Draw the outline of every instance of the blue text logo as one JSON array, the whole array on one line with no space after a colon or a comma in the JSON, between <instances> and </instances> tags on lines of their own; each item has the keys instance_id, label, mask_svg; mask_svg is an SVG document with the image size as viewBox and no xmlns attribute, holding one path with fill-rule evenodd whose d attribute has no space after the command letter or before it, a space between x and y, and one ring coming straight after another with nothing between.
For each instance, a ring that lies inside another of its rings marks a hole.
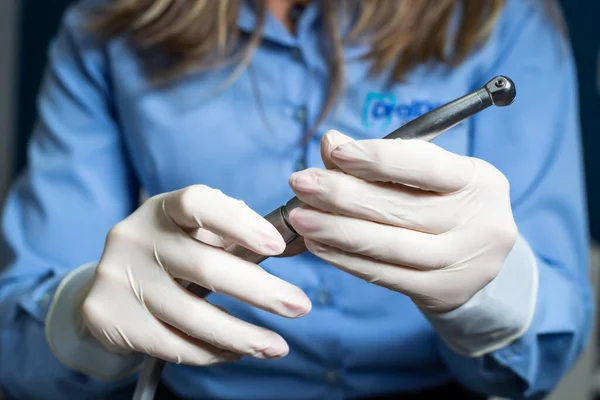
<instances>
[{"instance_id":1,"label":"blue text logo","mask_svg":"<svg viewBox=\"0 0 600 400\"><path fill-rule=\"evenodd\" d=\"M440 106L442 104L424 100L416 100L406 103L398 103L396 97L391 94L387 94L370 92L366 97L363 109L362 122L365 127L370 127L377 126L381 129L386 129L394 121L394 126L403 124Z\"/></svg>"}]
</instances>

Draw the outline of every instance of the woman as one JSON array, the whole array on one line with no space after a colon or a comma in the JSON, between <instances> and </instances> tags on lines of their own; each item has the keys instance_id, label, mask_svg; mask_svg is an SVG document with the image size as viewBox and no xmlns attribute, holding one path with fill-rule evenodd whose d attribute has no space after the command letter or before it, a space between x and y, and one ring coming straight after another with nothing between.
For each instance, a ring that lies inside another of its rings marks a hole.
<instances>
[{"instance_id":1,"label":"woman","mask_svg":"<svg viewBox=\"0 0 600 400\"><path fill-rule=\"evenodd\" d=\"M540 398L554 387L579 355L589 332L591 300L587 278L586 233L575 74L571 55L555 19L538 1L329 1L325 2L257 1L118 0L81 2L69 11L51 50L49 68L39 100L39 121L29 147L29 167L9 193L2 222L6 257L0 277L1 320L0 383L8 399L129 398L143 353L170 361L163 374L163 398L297 399L393 396L407 398L503 396L511 398ZM517 102L505 109L488 110L440 137L433 143L378 139L424 112L472 90L499 73L513 78L518 89ZM308 205L290 215L292 225L305 239L287 250L278 233L261 217L296 194ZM232 242L270 256L259 268L226 252ZM193 296L179 284L187 280L214 291L206 300ZM150 196L139 207L141 193Z\"/></svg>"}]
</instances>

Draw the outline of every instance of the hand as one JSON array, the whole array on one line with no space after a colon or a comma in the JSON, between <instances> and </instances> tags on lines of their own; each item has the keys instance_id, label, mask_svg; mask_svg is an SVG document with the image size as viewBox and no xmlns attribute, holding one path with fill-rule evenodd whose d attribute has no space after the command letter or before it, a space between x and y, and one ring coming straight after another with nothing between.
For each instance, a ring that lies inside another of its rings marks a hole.
<instances>
[{"instance_id":1,"label":"hand","mask_svg":"<svg viewBox=\"0 0 600 400\"><path fill-rule=\"evenodd\" d=\"M203 186L192 186L184 189L150 198L136 212L113 228L109 234L91 289L82 306L83 318L89 331L109 349L119 353L140 352L168 361L193 365L207 365L237 360L244 355L271 359L285 356L289 349L284 339L276 333L240 320L201 298L194 296L181 285L181 281L191 282L217 293L226 294L256 307L285 317L294 318L307 314L312 306L308 297L298 288L269 274L258 266L231 255L224 249L232 243L237 243L260 254L277 255L285 249L285 243L274 227L240 201L228 197L216 190Z\"/></svg>"},{"instance_id":2,"label":"hand","mask_svg":"<svg viewBox=\"0 0 600 400\"><path fill-rule=\"evenodd\" d=\"M355 141L337 132L330 132L324 136L321 147L323 160L327 169L309 169L292 174L290 184L296 194L307 206L291 211L290 222L296 231L303 236L308 250L333 265L365 280L407 295L424 311L434 313L447 312L459 307L497 276L517 237L517 230L512 214L507 180L496 168L481 160L453 154L431 143L413 140L395 140L387 139Z\"/></svg>"}]
</instances>

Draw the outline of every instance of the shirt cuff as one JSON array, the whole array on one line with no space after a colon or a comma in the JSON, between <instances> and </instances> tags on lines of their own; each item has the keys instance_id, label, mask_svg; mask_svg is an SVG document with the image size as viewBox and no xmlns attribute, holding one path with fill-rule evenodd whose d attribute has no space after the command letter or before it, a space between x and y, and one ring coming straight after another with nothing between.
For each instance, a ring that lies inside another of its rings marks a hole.
<instances>
[{"instance_id":1,"label":"shirt cuff","mask_svg":"<svg viewBox=\"0 0 600 400\"><path fill-rule=\"evenodd\" d=\"M96 264L87 264L69 273L61 282L54 295L46 317L45 336L51 350L57 359L66 366L76 371L107 381L119 380L131 375L139 369L143 360L143 354L123 355L110 352L86 330L82 329L81 306L85 297L90 290L96 268Z\"/></svg>"},{"instance_id":2,"label":"shirt cuff","mask_svg":"<svg viewBox=\"0 0 600 400\"><path fill-rule=\"evenodd\" d=\"M529 327L533 318L536 303L538 286L538 266L534 255L529 245L523 237L519 236L497 277L460 307L447 313L425 315L443 341L454 351L461 355L469 357L479 357L504 347L523 335Z\"/></svg>"}]
</instances>

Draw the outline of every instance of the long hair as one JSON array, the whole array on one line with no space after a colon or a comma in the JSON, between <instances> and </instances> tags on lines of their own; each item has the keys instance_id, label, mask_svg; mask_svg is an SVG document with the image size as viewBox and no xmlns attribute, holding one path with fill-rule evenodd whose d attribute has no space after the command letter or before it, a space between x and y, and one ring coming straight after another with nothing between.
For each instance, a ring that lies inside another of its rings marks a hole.
<instances>
[{"instance_id":1,"label":"long hair","mask_svg":"<svg viewBox=\"0 0 600 400\"><path fill-rule=\"evenodd\" d=\"M377 74L391 67L391 79L401 83L409 71L416 66L427 63L459 64L487 39L504 4L504 0L321 0L319 4L324 25L324 42L328 48L322 53L327 57L330 75L327 100L323 106L319 122L323 120L331 109L342 88L344 79L343 49L345 44L359 41L368 43L370 50L364 57L371 64L371 74ZM245 38L238 28L237 20L242 0L111 0L94 11L90 27L105 37L127 34L142 56L148 54L145 66L155 81L167 82L190 72L235 64L238 72L246 67L259 44L267 10L263 0L254 0L253 6L257 16L256 30ZM157 51L167 55L170 62L163 64L150 63L150 56ZM341 16L347 16L352 23L342 36Z\"/></svg>"}]
</instances>

